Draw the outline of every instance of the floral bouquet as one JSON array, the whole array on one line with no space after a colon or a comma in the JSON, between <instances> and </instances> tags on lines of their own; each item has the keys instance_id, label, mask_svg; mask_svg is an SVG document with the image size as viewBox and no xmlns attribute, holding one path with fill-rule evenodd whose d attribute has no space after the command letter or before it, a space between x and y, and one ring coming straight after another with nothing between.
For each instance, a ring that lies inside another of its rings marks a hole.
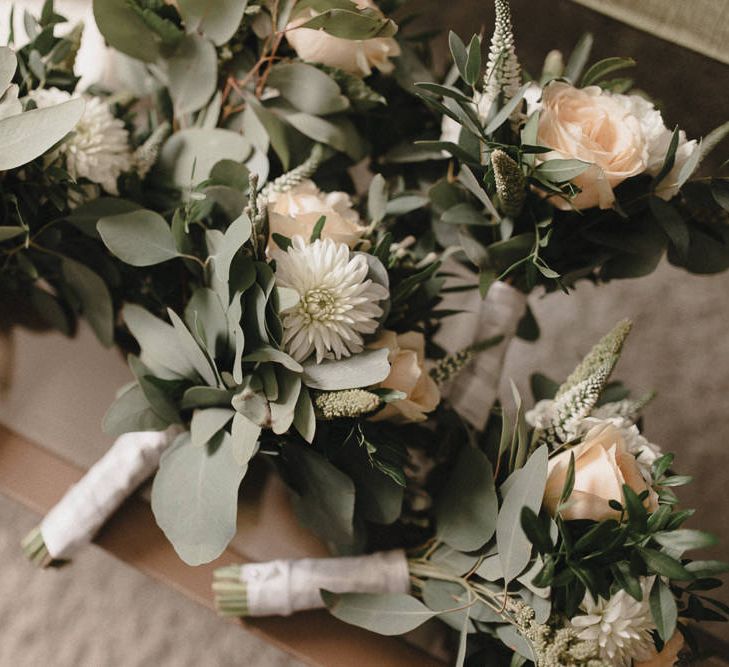
<instances>
[{"instance_id":1,"label":"floral bouquet","mask_svg":"<svg viewBox=\"0 0 729 667\"><path fill-rule=\"evenodd\" d=\"M416 549L354 558L263 563L219 568L213 586L221 614L247 616L282 614L326 605L335 617L385 635L403 634L436 617L460 632L456 662L487 660L488 664L603 667L674 664L686 641L693 646L688 620L726 620L727 607L705 593L721 584L714 576L729 570L729 563L688 558L686 552L715 545L714 536L681 526L694 512L678 508L674 488L692 481L672 471L673 457L645 439L638 428L640 412L650 396L632 399L618 383L607 383L630 327L623 321L595 347L562 385L555 385L542 376L532 378L540 402L525 415L517 394L518 415L512 427L504 422L491 450L467 445L459 452L435 505L435 536Z\"/></svg>"},{"instance_id":2,"label":"floral bouquet","mask_svg":"<svg viewBox=\"0 0 729 667\"><path fill-rule=\"evenodd\" d=\"M153 474L152 507L158 523L184 560L195 565L216 559L234 535L239 488L254 458L269 460L289 486L298 517L339 553L386 552L344 564L281 565L287 592L308 579L322 584L285 604L288 611L321 603L318 589L347 593L351 568L372 574L360 592L402 596L412 588L423 599L397 597L389 612L380 598L327 598L335 614L354 622L381 612L393 633L437 614L461 627L489 652L491 638L544 665L544 650L567 650L601 664L603 639L574 629L599 606L654 602L624 660L652 656L672 637L677 613L710 616L698 593L712 567L684 564L681 550L707 537L680 529L665 458L650 470L652 450L634 430L640 403L628 400L606 384L626 330L618 329L556 395L532 414L531 432L521 410L513 431L492 411L508 339L539 335L525 299L535 288L569 290L582 278L597 282L650 273L663 255L692 272L711 273L729 267L726 179L693 177L702 158L729 132L727 124L698 143L666 128L659 111L625 79L607 78L633 63L618 57L587 66L591 39L583 39L567 62L552 52L538 82L521 73L507 2L496 0L496 25L485 64L478 35L467 44L450 34L454 65L444 79L434 73L428 35L399 28L389 16L401 3L363 0L227 1L94 0L94 19L114 53L104 82L77 92L73 61L79 30L57 37L62 20L47 1L38 21L28 18L30 44L2 52L0 123L22 147L2 166L1 298L36 310L68 333L82 315L103 342L127 353L134 382L121 390L103 424L118 441L24 542L27 554L41 564L69 558L143 480ZM242 570L222 573L218 586L229 612L276 613L275 596L240 581ZM581 465L595 471L586 488L577 483ZM686 600L673 601L685 580Z\"/></svg>"}]
</instances>

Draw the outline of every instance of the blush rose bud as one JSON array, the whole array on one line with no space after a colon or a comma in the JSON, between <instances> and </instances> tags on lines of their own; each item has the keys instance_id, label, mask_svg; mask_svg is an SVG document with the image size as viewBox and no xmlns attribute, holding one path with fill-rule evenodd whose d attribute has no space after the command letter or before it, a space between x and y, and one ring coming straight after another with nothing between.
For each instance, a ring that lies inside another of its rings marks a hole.
<instances>
[{"instance_id":1,"label":"blush rose bud","mask_svg":"<svg viewBox=\"0 0 729 667\"><path fill-rule=\"evenodd\" d=\"M548 476L544 498L544 505L552 515L556 514L572 454L575 459L575 479L573 493L560 511L561 516L567 520L587 519L597 521L620 518L620 513L611 507L609 501L614 500L624 503L622 487L626 483L637 495L647 490L649 494L644 503L647 510L652 512L658 509L658 495L649 487L641 472L634 455L630 453L620 431L611 425L600 425L590 430L582 443L564 451L549 461Z\"/></svg>"}]
</instances>

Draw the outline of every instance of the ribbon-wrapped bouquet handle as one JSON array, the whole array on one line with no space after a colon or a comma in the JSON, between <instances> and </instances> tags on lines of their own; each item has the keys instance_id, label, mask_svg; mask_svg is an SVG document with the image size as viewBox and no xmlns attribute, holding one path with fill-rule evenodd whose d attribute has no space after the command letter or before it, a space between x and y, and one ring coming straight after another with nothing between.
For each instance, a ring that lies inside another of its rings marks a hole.
<instances>
[{"instance_id":1,"label":"ribbon-wrapped bouquet handle","mask_svg":"<svg viewBox=\"0 0 729 667\"><path fill-rule=\"evenodd\" d=\"M175 434L172 429L160 432L150 431L126 433L117 438L112 447L83 477L79 482L73 485L33 531L23 540L23 549L31 560L44 567L55 561L70 559L82 547L91 542L96 533L125 500L158 468L161 455L171 442Z\"/></svg>"},{"instance_id":2,"label":"ribbon-wrapped bouquet handle","mask_svg":"<svg viewBox=\"0 0 729 667\"><path fill-rule=\"evenodd\" d=\"M223 616L249 617L258 616L287 616L295 612L326 607L319 591L324 590L336 593L408 593L410 589L410 577L406 553L401 549L353 557L284 560L228 566L215 570L213 587L218 611Z\"/></svg>"}]
</instances>

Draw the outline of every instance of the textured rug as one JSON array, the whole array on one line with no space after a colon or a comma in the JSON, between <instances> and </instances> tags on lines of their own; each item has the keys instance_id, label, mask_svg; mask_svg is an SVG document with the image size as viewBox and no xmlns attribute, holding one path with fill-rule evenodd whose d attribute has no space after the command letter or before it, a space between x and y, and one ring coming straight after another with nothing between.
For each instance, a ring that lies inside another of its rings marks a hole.
<instances>
[{"instance_id":1,"label":"textured rug","mask_svg":"<svg viewBox=\"0 0 729 667\"><path fill-rule=\"evenodd\" d=\"M296 667L302 664L232 623L223 622L211 612L109 556L97 547L88 547L69 567L40 572L24 559L18 544L22 536L38 522L35 515L0 495L0 667L188 667L231 667L235 666Z\"/></svg>"}]
</instances>

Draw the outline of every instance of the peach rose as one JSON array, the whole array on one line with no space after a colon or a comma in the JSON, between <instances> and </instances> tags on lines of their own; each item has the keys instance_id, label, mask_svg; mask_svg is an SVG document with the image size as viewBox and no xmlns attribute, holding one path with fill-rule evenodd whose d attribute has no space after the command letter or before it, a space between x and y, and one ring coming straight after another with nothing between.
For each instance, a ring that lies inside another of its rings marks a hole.
<instances>
[{"instance_id":1,"label":"peach rose","mask_svg":"<svg viewBox=\"0 0 729 667\"><path fill-rule=\"evenodd\" d=\"M320 216L325 216L326 220L322 233L322 238L330 238L339 243L346 243L351 249L359 242L365 229L360 223L359 215L353 208L349 195L344 192L323 192L309 179L285 193L271 193L268 204L269 225L270 233L277 233L290 238L298 234L308 240Z\"/></svg>"},{"instance_id":2,"label":"peach rose","mask_svg":"<svg viewBox=\"0 0 729 667\"><path fill-rule=\"evenodd\" d=\"M389 359L391 366L390 374L380 385L380 387L403 392L407 398L388 404L371 418L376 421L385 420L400 423L425 421L428 413L436 408L440 400L440 393L437 385L424 366L425 354L425 340L423 334L416 332L409 332L399 335L392 331L384 330L376 340L367 347L371 349L379 349L386 348L390 349Z\"/></svg>"},{"instance_id":3,"label":"peach rose","mask_svg":"<svg viewBox=\"0 0 729 667\"><path fill-rule=\"evenodd\" d=\"M302 60L338 68L357 76L367 76L371 74L373 66L385 74L390 72L395 68L389 58L399 56L401 52L396 40L390 37L381 37L363 40L351 40L333 36L321 30L297 27L318 14L314 9L309 10L286 26L286 37L290 45ZM380 13L373 0L352 0L358 9L372 9Z\"/></svg>"},{"instance_id":4,"label":"peach rose","mask_svg":"<svg viewBox=\"0 0 729 667\"><path fill-rule=\"evenodd\" d=\"M684 645L684 638L680 631L676 631L670 639L665 644L663 650L658 653L652 658L648 660L635 663L635 667L673 667L678 660L681 651Z\"/></svg>"},{"instance_id":5,"label":"peach rose","mask_svg":"<svg viewBox=\"0 0 729 667\"><path fill-rule=\"evenodd\" d=\"M555 150L544 155L542 159L578 159L592 164L589 168L571 181L583 190L572 201L572 205L579 209L597 206L603 209L610 208L614 201L613 188L625 179L645 171L647 164L647 148L639 120L632 114L629 106L616 96L611 95L595 85L580 90L564 82L552 82L544 89L538 131L538 143ZM556 206L565 210L570 208L568 203L555 197L553 201Z\"/></svg>"},{"instance_id":6,"label":"peach rose","mask_svg":"<svg viewBox=\"0 0 729 667\"><path fill-rule=\"evenodd\" d=\"M638 95L613 94L596 86L579 89L563 82L553 81L544 88L541 103L530 104L530 109L540 108L538 142L555 150L542 156L544 160L559 158L564 159L580 159L592 165L572 181L583 190L571 202L578 210L598 206L603 209L610 208L614 202L613 188L627 178L645 172L652 176L657 175L661 168L673 133L665 125L660 113L651 102ZM686 162L698 148L697 141L688 141L683 130L680 135L674 166L658 187L655 193L667 201L678 192L678 175ZM552 200L558 208L568 211L570 204L556 197Z\"/></svg>"},{"instance_id":7,"label":"peach rose","mask_svg":"<svg viewBox=\"0 0 729 667\"><path fill-rule=\"evenodd\" d=\"M549 461L547 482L543 502L552 515L556 514L557 508L566 477L571 454L575 456L575 480L573 493L561 513L566 520L587 519L598 521L619 517L619 513L608 505L610 500L624 501L622 487L625 483L638 494L649 489L649 495L644 504L647 510L654 512L658 507L657 495L646 483L634 455L629 452L628 447L619 430L610 424L595 427L587 433L583 442L561 453Z\"/></svg>"}]
</instances>

